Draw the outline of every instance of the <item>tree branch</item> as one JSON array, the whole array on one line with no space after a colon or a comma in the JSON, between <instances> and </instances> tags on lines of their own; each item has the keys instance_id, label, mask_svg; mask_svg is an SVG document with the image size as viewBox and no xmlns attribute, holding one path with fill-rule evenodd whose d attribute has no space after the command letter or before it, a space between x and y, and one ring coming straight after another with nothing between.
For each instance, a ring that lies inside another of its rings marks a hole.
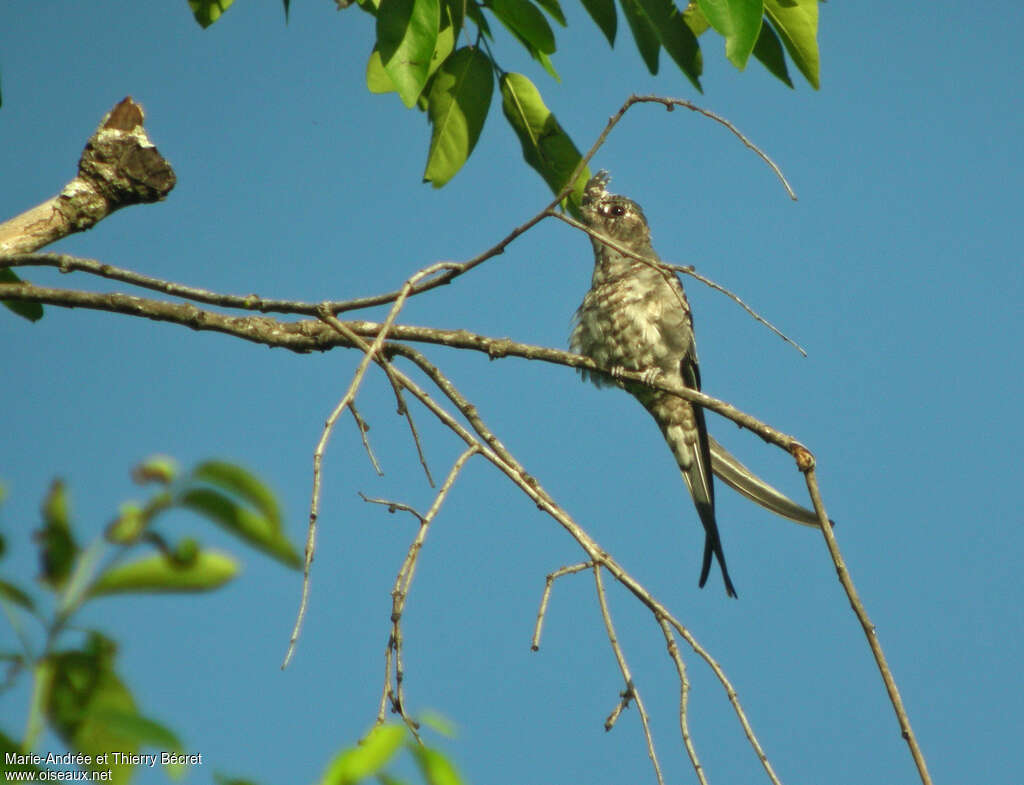
<instances>
[{"instance_id":1,"label":"tree branch","mask_svg":"<svg viewBox=\"0 0 1024 785\"><path fill-rule=\"evenodd\" d=\"M77 174L56 196L16 217L0 224L0 255L28 253L76 232L87 230L115 211L130 205L160 201L174 188L176 178L172 168L149 139L144 127L144 112L130 97L126 97L105 115L98 129L89 139L79 161Z\"/></svg>"},{"instance_id":2,"label":"tree branch","mask_svg":"<svg viewBox=\"0 0 1024 785\"><path fill-rule=\"evenodd\" d=\"M484 423L477 408L462 396L451 380L408 343L425 343L484 353L490 358L519 357L607 374L587 358L565 352L472 333L398 324L397 315L406 299L450 282L503 251L511 242L547 217L556 217L593 234L555 211L627 109L638 103L660 103L671 111L678 105L722 123L771 167L791 196L797 198L776 164L724 118L684 100L632 95L611 119L561 191L546 207L482 253L464 262L438 262L417 272L395 291L347 300L311 303L222 294L161 280L91 260L59 254L32 254L36 249L76 231L82 231L125 205L162 200L175 184L174 172L145 135L141 108L127 97L106 116L84 150L77 175L56 197L0 225L0 269L34 265L54 266L64 272L80 271L191 301L172 302L118 293L96 293L17 283L0 283L0 300L101 310L219 332L253 342L303 353L339 347L359 349L364 355L347 391L328 420L314 456L314 477L302 599L286 661L291 656L306 608L318 513L320 462L335 419L353 400L371 361L385 371L408 418L402 394L407 391L466 444L426 516L396 502L388 502L394 509L407 509L418 517L421 525L396 579L391 633L385 657L386 678L381 711L389 701L415 731L415 722L405 713L400 618L425 533L466 461L478 452L517 485L536 505L560 524L585 552L585 562L549 575L532 643L536 649L553 579L563 574L592 568L608 636L627 687L615 716L632 700L636 701L659 782L661 778L647 717L611 624L600 574L602 567L652 613L661 628L680 679L680 732L700 781L705 782L686 724L688 682L675 637L677 633L709 666L722 685L748 739L772 782L779 783L722 668L675 617L609 555L557 504ZM924 784L931 781L884 654L840 553L817 488L814 456L794 438L720 400L663 379L649 384L640 373L622 372L620 379L645 383L716 412L793 455L806 480L831 558L865 633ZM397 356L407 359L436 386L469 428L392 362ZM385 323L337 320L338 313L393 302ZM254 315L237 316L194 305L315 317L294 321ZM689 269L662 264L666 273L683 272L726 291ZM733 295L726 292L757 319L783 335ZM365 441L364 425L353 407L352 411ZM414 441L420 442L410 419Z\"/></svg>"}]
</instances>

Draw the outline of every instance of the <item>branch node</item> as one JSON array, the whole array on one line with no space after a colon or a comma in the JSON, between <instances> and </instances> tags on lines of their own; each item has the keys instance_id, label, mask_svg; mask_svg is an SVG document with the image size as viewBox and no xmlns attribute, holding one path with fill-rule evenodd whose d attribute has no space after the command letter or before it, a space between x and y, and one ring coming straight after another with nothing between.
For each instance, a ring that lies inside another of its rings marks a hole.
<instances>
[{"instance_id":1,"label":"branch node","mask_svg":"<svg viewBox=\"0 0 1024 785\"><path fill-rule=\"evenodd\" d=\"M805 447L796 441L790 446L790 451L796 461L798 469L805 474L814 469L816 463L813 454Z\"/></svg>"}]
</instances>

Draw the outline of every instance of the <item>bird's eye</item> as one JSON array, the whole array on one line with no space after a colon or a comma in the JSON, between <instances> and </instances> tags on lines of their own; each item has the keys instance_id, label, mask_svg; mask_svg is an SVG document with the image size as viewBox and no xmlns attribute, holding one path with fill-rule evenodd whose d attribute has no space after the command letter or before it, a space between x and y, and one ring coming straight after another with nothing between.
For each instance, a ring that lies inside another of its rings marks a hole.
<instances>
[{"instance_id":1,"label":"bird's eye","mask_svg":"<svg viewBox=\"0 0 1024 785\"><path fill-rule=\"evenodd\" d=\"M627 209L622 205L616 204L612 205L608 208L608 212L611 216L618 217L625 215Z\"/></svg>"}]
</instances>

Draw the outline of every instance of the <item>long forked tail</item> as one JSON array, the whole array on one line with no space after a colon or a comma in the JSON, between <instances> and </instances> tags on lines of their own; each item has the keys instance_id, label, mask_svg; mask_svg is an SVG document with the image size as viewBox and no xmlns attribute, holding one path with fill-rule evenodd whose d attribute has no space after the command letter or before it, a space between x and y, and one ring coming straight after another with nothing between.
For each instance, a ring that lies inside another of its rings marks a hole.
<instances>
[{"instance_id":1,"label":"long forked tail","mask_svg":"<svg viewBox=\"0 0 1024 785\"><path fill-rule=\"evenodd\" d=\"M695 407L697 430L697 438L695 442L685 439L675 438L674 428L665 429L666 439L674 453L705 531L705 542L699 584L700 588L705 586L713 557L719 562L728 597L738 597L729 575L716 520L712 469L713 460L703 420L703 412Z\"/></svg>"}]
</instances>

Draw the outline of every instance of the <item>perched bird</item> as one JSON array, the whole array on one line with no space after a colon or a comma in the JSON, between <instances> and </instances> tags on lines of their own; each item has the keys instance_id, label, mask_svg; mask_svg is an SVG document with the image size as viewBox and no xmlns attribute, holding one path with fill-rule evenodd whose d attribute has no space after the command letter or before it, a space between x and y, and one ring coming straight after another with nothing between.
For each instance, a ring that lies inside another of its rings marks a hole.
<instances>
[{"instance_id":1,"label":"perched bird","mask_svg":"<svg viewBox=\"0 0 1024 785\"><path fill-rule=\"evenodd\" d=\"M649 226L640 205L628 198L607 192L608 173L602 170L587 183L582 202L583 219L590 228L644 260L633 258L591 236L595 260L592 284L577 312L569 349L589 357L613 375L581 373L599 386L618 383L639 400L656 421L679 466L706 532L699 586L705 586L713 555L720 567L728 596L737 596L727 568L715 515L713 472L745 496L779 514L809 525L818 525L815 513L793 502L752 473L708 434L703 410L676 396L633 381L613 378L624 370L645 373L645 380L673 380L700 391L701 385L691 311L683 288L675 273L662 266L652 246Z\"/></svg>"}]
</instances>

